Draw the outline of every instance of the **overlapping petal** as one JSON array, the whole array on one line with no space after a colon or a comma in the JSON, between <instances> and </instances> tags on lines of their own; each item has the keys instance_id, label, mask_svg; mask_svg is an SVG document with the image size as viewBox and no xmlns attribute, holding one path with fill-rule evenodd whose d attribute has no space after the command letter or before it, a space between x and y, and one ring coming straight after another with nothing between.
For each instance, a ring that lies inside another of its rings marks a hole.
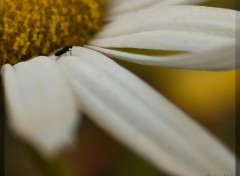
<instances>
[{"instance_id":1,"label":"overlapping petal","mask_svg":"<svg viewBox=\"0 0 240 176\"><path fill-rule=\"evenodd\" d=\"M83 48L73 47L73 56L62 57L58 61L66 72L74 88L85 113L97 124L107 131L122 143L129 147L152 163L157 167L176 175L193 176L201 176L208 173L213 173L218 174L234 172L234 159L230 152L219 142L185 114L175 106L131 73L115 63L114 61L99 53Z\"/></svg>"},{"instance_id":2,"label":"overlapping petal","mask_svg":"<svg viewBox=\"0 0 240 176\"><path fill-rule=\"evenodd\" d=\"M146 0L130 0L132 1L126 0L109 0L106 6L106 15L105 20L113 20L118 19L123 17L127 17L137 12L151 11L155 9L159 9L167 6L174 5L182 5L187 4L189 5L194 4L198 4L206 1L208 0Z\"/></svg>"},{"instance_id":3,"label":"overlapping petal","mask_svg":"<svg viewBox=\"0 0 240 176\"><path fill-rule=\"evenodd\" d=\"M183 5L185 6L171 6L156 10L142 13L137 13L127 18L115 20L106 24L100 32L95 36L95 40L121 36L125 35L134 34L141 32L154 31L168 30L183 31L192 32L207 33L212 35L230 37L235 39L236 23L240 19L236 17L239 16L239 12L233 10L209 7L195 6Z\"/></svg>"},{"instance_id":4,"label":"overlapping petal","mask_svg":"<svg viewBox=\"0 0 240 176\"><path fill-rule=\"evenodd\" d=\"M9 117L8 119L10 128L19 136L30 143L42 152L45 156L52 156L58 153L64 147L72 143L72 141L77 125L78 127L80 118L78 116L75 100L67 81L55 61L46 57L38 57L29 61L20 63L14 66L6 65L1 69L5 90L5 96Z\"/></svg>"},{"instance_id":5,"label":"overlapping petal","mask_svg":"<svg viewBox=\"0 0 240 176\"><path fill-rule=\"evenodd\" d=\"M130 53L116 50L92 46L86 46L86 47L102 53L110 57L119 59L131 62L145 65L160 66L164 66L168 67L188 69L205 70L223 70L234 69L238 67L236 63L236 47L235 45L231 45L225 47L216 49L201 53L197 54L191 53L193 54L182 54L170 56L151 56L147 55Z\"/></svg>"},{"instance_id":6,"label":"overlapping petal","mask_svg":"<svg viewBox=\"0 0 240 176\"><path fill-rule=\"evenodd\" d=\"M91 45L98 46L108 48L133 48L144 49L161 50L184 51L195 52L199 52L219 48L219 47L231 44L235 44L235 38L231 38L223 36L220 36L212 34L192 31L187 30L183 31L179 30L167 30L163 29L165 30L141 32L125 35L117 37L113 37L104 39L97 39L90 42Z\"/></svg>"},{"instance_id":7,"label":"overlapping petal","mask_svg":"<svg viewBox=\"0 0 240 176\"><path fill-rule=\"evenodd\" d=\"M147 10L134 13L125 18L116 19L106 24L101 32L98 33L94 40L88 43L93 46L86 46L115 58L123 59L132 62L150 65L166 66L193 69L232 69L236 67L235 62L236 48L235 50L237 40L236 35L237 31L236 24L239 20L240 13L232 10L218 8L184 5L180 5L176 6L171 6L159 9L149 11ZM191 52L188 54L184 54L165 56L148 56L140 54L128 53L116 50L120 48L127 49L145 49L164 51L176 51Z\"/></svg>"},{"instance_id":8,"label":"overlapping petal","mask_svg":"<svg viewBox=\"0 0 240 176\"><path fill-rule=\"evenodd\" d=\"M132 1L126 0L111 0L107 2L106 7L107 12L109 16L110 16L114 15L128 12L133 10L137 10L140 9L145 8L154 4L158 3L164 0L147 0L149 1L143 0L130 0Z\"/></svg>"}]
</instances>

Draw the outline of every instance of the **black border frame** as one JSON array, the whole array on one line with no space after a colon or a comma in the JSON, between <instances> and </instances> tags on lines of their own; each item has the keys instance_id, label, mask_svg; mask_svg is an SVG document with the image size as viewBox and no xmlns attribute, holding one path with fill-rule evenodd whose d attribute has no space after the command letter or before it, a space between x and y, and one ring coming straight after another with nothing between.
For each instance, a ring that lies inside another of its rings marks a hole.
<instances>
[{"instance_id":1,"label":"black border frame","mask_svg":"<svg viewBox=\"0 0 240 176\"><path fill-rule=\"evenodd\" d=\"M0 144L0 159L1 157L0 164L0 175L5 175L5 164L4 166L5 160L5 144L4 140L5 132L4 133L5 129L5 108L4 97L2 81L2 77L0 75L0 141L1 139Z\"/></svg>"},{"instance_id":2,"label":"black border frame","mask_svg":"<svg viewBox=\"0 0 240 176\"><path fill-rule=\"evenodd\" d=\"M240 42L237 41L240 41L240 30L239 32L240 27L240 23L238 23L240 19L240 16L238 15L236 15L236 41L237 39L236 48L236 69L238 69L236 72L236 122L236 131L235 129L236 135L235 133L236 140L235 145L236 143L236 176L240 176L240 164L239 160L240 156L240 79L239 81L240 75L240 69L239 71L240 65ZM236 10L240 11L240 1L238 0L235 1Z\"/></svg>"}]
</instances>

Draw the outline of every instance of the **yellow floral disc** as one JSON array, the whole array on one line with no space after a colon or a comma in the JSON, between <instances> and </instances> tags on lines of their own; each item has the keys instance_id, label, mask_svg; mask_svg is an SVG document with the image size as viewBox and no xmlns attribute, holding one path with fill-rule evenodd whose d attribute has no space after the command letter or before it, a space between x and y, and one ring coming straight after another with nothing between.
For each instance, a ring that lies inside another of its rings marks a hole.
<instances>
[{"instance_id":1,"label":"yellow floral disc","mask_svg":"<svg viewBox=\"0 0 240 176\"><path fill-rule=\"evenodd\" d=\"M23 61L39 55L47 55L54 50L61 47L72 45L81 45L88 40L94 33L98 31L101 25L101 19L103 15L103 10L104 0L4 0L0 2L0 34L1 38L0 47L0 64L2 65L6 63L15 64L21 61Z\"/></svg>"}]
</instances>

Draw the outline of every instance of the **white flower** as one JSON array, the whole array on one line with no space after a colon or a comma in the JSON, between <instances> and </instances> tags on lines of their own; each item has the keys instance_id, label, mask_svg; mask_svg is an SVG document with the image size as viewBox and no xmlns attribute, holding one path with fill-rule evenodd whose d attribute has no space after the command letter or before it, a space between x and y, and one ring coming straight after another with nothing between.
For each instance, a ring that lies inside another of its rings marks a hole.
<instances>
[{"instance_id":1,"label":"white flower","mask_svg":"<svg viewBox=\"0 0 240 176\"><path fill-rule=\"evenodd\" d=\"M232 10L197 6L181 5L198 3L203 1L183 0L171 0L167 1L157 0L110 0L108 6L109 10L105 20L106 24L93 40L84 47L73 47L70 55L60 57L52 56L47 57L41 56L12 66L8 64L4 65L1 70L5 89L6 102L9 115L9 124L12 130L19 136L30 143L44 154L48 156L56 154L63 148L71 144L80 121L79 112L85 113L97 124L107 131L119 141L146 159L158 168L175 175L188 176L201 176L208 173L217 174L234 173L235 164L234 157L228 149L189 117L166 99L134 75L117 64L107 56L147 65L156 65L182 68L214 70L231 69L235 68L235 47L236 17L239 13ZM189 53L170 56L150 56L125 52L112 48L133 48L163 50L183 51Z\"/></svg>"}]
</instances>

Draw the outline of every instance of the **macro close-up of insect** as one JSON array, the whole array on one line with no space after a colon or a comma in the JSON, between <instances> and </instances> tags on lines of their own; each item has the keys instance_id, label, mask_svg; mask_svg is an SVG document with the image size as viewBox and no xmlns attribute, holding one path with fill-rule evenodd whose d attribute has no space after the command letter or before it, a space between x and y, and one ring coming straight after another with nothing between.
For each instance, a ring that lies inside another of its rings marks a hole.
<instances>
[{"instance_id":1,"label":"macro close-up of insect","mask_svg":"<svg viewBox=\"0 0 240 176\"><path fill-rule=\"evenodd\" d=\"M56 53L54 55L59 58L62 56L71 55L72 55L72 47L74 46L66 46L62 48L61 48L54 52Z\"/></svg>"}]
</instances>

